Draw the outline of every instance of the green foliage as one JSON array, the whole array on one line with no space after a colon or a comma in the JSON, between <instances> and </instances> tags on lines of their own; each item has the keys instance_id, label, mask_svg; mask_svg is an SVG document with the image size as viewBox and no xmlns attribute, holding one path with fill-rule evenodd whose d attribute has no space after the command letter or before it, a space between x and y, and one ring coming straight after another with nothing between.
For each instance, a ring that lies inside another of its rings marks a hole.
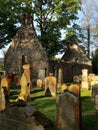
<instances>
[{"instance_id":1,"label":"green foliage","mask_svg":"<svg viewBox=\"0 0 98 130\"><path fill-rule=\"evenodd\" d=\"M4 71L4 62L2 61L0 61L0 71Z\"/></svg>"},{"instance_id":2,"label":"green foliage","mask_svg":"<svg viewBox=\"0 0 98 130\"><path fill-rule=\"evenodd\" d=\"M32 18L32 24L36 23L35 29L37 33L37 34L42 42L42 44L46 51L49 57L52 57L63 49L67 42L69 43L70 41L70 34L69 32L66 36L67 41L64 43L65 42L62 42L61 28L62 29L66 31L70 25L76 26L75 21L76 20L78 19L77 15L78 11L80 8L80 0L76 1L78 0L55 0L54 1L50 0L40 0L42 1L36 0L23 0L25 1L19 0L1 0L0 3L0 44L0 48L4 47L4 46L10 42L15 35L16 32L19 26L17 25L22 22L21 21L23 13L27 12L27 13L31 14ZM76 40L75 35L76 37L76 28L74 28L73 31L75 40Z\"/></svg>"},{"instance_id":3,"label":"green foliage","mask_svg":"<svg viewBox=\"0 0 98 130\"><path fill-rule=\"evenodd\" d=\"M96 74L98 74L98 47L95 51L95 54L94 52L92 62L93 66L93 72Z\"/></svg>"}]
</instances>

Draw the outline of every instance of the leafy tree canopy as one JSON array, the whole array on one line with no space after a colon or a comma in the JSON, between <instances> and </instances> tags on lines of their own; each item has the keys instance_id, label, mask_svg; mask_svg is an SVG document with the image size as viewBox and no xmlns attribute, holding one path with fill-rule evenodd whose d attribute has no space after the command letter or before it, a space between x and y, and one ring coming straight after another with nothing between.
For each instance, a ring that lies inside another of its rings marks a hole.
<instances>
[{"instance_id":1,"label":"leafy tree canopy","mask_svg":"<svg viewBox=\"0 0 98 130\"><path fill-rule=\"evenodd\" d=\"M22 16L24 12L31 14L32 18L32 24L35 28L37 35L42 42L42 44L46 51L49 57L51 57L61 51L64 51L64 46L74 39L74 40L78 40L77 34L77 30L79 31L80 29L78 25L74 21L78 19L77 15L80 8L80 0L38 0L1 0L0 7L0 48L2 48L10 42L15 35L18 28L19 23L21 23ZM62 40L62 36L61 31L62 29L65 30L65 35L66 41Z\"/></svg>"},{"instance_id":2,"label":"leafy tree canopy","mask_svg":"<svg viewBox=\"0 0 98 130\"><path fill-rule=\"evenodd\" d=\"M97 48L94 53L93 56L92 65L93 63L93 72L96 74L98 74L98 48Z\"/></svg>"}]
</instances>

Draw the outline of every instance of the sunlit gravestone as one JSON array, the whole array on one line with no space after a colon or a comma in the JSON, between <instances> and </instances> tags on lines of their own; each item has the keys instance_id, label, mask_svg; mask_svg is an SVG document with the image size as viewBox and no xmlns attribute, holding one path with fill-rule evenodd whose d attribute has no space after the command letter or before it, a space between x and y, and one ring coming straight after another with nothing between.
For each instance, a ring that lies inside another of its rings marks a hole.
<instances>
[{"instance_id":1,"label":"sunlit gravestone","mask_svg":"<svg viewBox=\"0 0 98 130\"><path fill-rule=\"evenodd\" d=\"M61 87L62 94L65 90L67 90L68 86L66 84L62 84Z\"/></svg>"},{"instance_id":2,"label":"sunlit gravestone","mask_svg":"<svg viewBox=\"0 0 98 130\"><path fill-rule=\"evenodd\" d=\"M87 89L88 90L89 89L88 76L88 70L86 69L82 69L82 80L81 85L83 89Z\"/></svg>"},{"instance_id":3,"label":"sunlit gravestone","mask_svg":"<svg viewBox=\"0 0 98 130\"><path fill-rule=\"evenodd\" d=\"M10 91L10 84L8 78L4 76L4 77L1 78L1 88L3 88L3 90L5 97L6 107L10 106L9 105L9 101Z\"/></svg>"},{"instance_id":4,"label":"sunlit gravestone","mask_svg":"<svg viewBox=\"0 0 98 130\"><path fill-rule=\"evenodd\" d=\"M21 91L17 99L16 100L16 101L20 100L27 101L27 99L30 93L28 87L28 81L24 73L23 73L20 81Z\"/></svg>"},{"instance_id":5,"label":"sunlit gravestone","mask_svg":"<svg viewBox=\"0 0 98 130\"><path fill-rule=\"evenodd\" d=\"M55 77L54 77L52 73L49 73L49 77L48 75L45 79L45 95L48 96L56 96L57 92L57 81Z\"/></svg>"},{"instance_id":6,"label":"sunlit gravestone","mask_svg":"<svg viewBox=\"0 0 98 130\"><path fill-rule=\"evenodd\" d=\"M43 82L41 79L38 79L37 82L37 88L42 88Z\"/></svg>"},{"instance_id":7,"label":"sunlit gravestone","mask_svg":"<svg viewBox=\"0 0 98 130\"><path fill-rule=\"evenodd\" d=\"M58 87L61 87L63 77L61 76L63 76L62 71L62 70L63 69L59 68L58 73Z\"/></svg>"},{"instance_id":8,"label":"sunlit gravestone","mask_svg":"<svg viewBox=\"0 0 98 130\"><path fill-rule=\"evenodd\" d=\"M1 111L5 109L6 109L6 104L4 92L3 88L0 86L0 111Z\"/></svg>"},{"instance_id":9,"label":"sunlit gravestone","mask_svg":"<svg viewBox=\"0 0 98 130\"><path fill-rule=\"evenodd\" d=\"M27 81L27 86L28 94L28 98L30 98L30 92L32 87L31 80L30 67L30 65L28 64L24 64L26 65L23 65L24 74L25 74Z\"/></svg>"}]
</instances>

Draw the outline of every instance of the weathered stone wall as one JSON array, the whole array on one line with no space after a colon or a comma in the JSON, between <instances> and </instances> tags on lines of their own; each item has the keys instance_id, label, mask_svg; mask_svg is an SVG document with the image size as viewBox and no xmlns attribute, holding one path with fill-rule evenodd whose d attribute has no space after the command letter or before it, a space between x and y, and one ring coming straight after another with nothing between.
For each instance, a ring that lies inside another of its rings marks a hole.
<instances>
[{"instance_id":1,"label":"weathered stone wall","mask_svg":"<svg viewBox=\"0 0 98 130\"><path fill-rule=\"evenodd\" d=\"M32 27L28 26L22 26L17 32L16 36L13 39L9 49L8 50L5 57L5 69L7 73L19 73L21 74L23 70L22 67L23 64L25 64L23 60L23 57L26 57L25 62L28 62L26 63L30 64L31 70L31 77L32 75L33 79L37 79L38 78L38 74L40 70L48 70L48 58L45 51L42 46L41 43L35 34L35 33Z\"/></svg>"}]
</instances>

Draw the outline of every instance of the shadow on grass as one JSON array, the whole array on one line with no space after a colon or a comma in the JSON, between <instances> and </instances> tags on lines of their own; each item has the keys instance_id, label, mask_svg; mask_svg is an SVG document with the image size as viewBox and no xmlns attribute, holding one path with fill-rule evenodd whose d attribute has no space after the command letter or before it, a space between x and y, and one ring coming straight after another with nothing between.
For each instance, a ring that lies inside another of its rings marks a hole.
<instances>
[{"instance_id":1,"label":"shadow on grass","mask_svg":"<svg viewBox=\"0 0 98 130\"><path fill-rule=\"evenodd\" d=\"M94 114L96 113L89 113L89 115L83 116L82 119L82 130L98 130L98 117Z\"/></svg>"},{"instance_id":2,"label":"shadow on grass","mask_svg":"<svg viewBox=\"0 0 98 130\"><path fill-rule=\"evenodd\" d=\"M31 101L34 101L36 99L45 98L47 96L44 95L40 95L42 96L30 97Z\"/></svg>"},{"instance_id":3,"label":"shadow on grass","mask_svg":"<svg viewBox=\"0 0 98 130\"><path fill-rule=\"evenodd\" d=\"M36 88L30 92L32 93L30 94L37 93L45 90L43 89L39 89Z\"/></svg>"}]
</instances>

